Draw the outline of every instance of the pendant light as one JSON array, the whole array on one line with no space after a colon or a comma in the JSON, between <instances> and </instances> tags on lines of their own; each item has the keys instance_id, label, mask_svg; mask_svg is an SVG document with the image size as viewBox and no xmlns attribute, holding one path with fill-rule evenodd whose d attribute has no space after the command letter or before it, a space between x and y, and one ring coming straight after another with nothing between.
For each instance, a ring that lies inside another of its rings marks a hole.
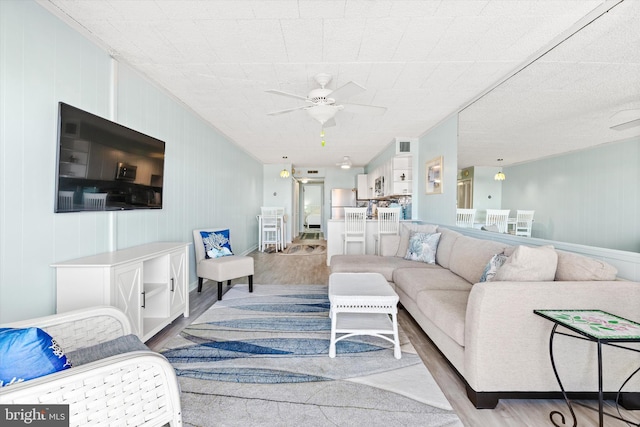
<instances>
[{"instance_id":1,"label":"pendant light","mask_svg":"<svg viewBox=\"0 0 640 427\"><path fill-rule=\"evenodd\" d=\"M504 181L506 178L505 174L504 174L501 169L499 172L495 174L494 179L494 180L499 181ZM502 162L503 160L504 159L500 158L496 160L499 162Z\"/></svg>"}]
</instances>

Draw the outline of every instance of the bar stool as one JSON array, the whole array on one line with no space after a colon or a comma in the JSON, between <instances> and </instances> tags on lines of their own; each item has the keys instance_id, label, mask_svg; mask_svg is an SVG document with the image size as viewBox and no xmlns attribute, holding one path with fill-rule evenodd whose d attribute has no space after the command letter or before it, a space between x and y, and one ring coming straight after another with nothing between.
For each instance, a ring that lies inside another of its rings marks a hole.
<instances>
[{"instance_id":1,"label":"bar stool","mask_svg":"<svg viewBox=\"0 0 640 427\"><path fill-rule=\"evenodd\" d=\"M355 242L362 244L362 254L365 254L366 245L366 214L367 208L344 208L345 217L344 222L344 231L343 235L344 247L344 254L348 254L348 243Z\"/></svg>"},{"instance_id":2,"label":"bar stool","mask_svg":"<svg viewBox=\"0 0 640 427\"><path fill-rule=\"evenodd\" d=\"M376 254L380 254L381 236L385 234L390 235L398 235L399 233L400 207L396 207L392 208L377 208L378 228L378 232L375 237L376 243Z\"/></svg>"}]
</instances>

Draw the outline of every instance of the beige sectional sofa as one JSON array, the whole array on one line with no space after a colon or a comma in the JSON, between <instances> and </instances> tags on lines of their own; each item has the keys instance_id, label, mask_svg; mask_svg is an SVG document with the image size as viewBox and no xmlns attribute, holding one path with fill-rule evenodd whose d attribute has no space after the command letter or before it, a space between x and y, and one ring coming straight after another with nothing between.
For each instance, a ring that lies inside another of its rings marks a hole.
<instances>
[{"instance_id":1,"label":"beige sectional sofa","mask_svg":"<svg viewBox=\"0 0 640 427\"><path fill-rule=\"evenodd\" d=\"M404 225L400 236L383 236L380 255L333 255L330 262L332 272L380 272L398 293L401 305L408 311L466 383L468 397L477 408L494 408L501 398L558 398L560 390L550 362L549 343L552 323L533 313L534 309L601 309L635 321L640 321L640 283L618 280L615 268L601 261L543 246L530 253L545 252L543 258L551 253L556 263L545 261L536 266L536 257L521 271L512 261L509 280L480 282L484 269L495 254L504 253L513 259L516 252L523 254L524 250L494 241L473 238L448 229L431 225L413 225L414 230ZM554 339L555 362L565 389L579 396L596 396L586 393L596 391L598 386L597 347L593 342L562 336ZM604 388L606 393L616 392L624 381L640 364L638 353L603 346ZM440 233L434 264L403 259L412 231ZM640 381L634 378L623 390L630 401L637 399ZM551 269L552 277L541 281L527 276L527 268L535 274ZM520 272L525 280L515 280Z\"/></svg>"}]
</instances>

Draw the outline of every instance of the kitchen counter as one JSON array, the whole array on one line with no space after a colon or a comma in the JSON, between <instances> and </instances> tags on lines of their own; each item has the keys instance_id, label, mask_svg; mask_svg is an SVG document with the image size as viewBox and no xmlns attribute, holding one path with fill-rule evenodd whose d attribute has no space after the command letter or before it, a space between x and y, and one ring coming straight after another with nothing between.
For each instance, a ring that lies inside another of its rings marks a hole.
<instances>
[{"instance_id":1,"label":"kitchen counter","mask_svg":"<svg viewBox=\"0 0 640 427\"><path fill-rule=\"evenodd\" d=\"M326 235L327 245L327 265L330 266L330 260L332 255L343 254L343 240L342 236L344 231L344 219L329 219L327 225L327 231ZM377 219L367 219L366 223L365 254L375 254L375 235L377 235L378 225ZM362 253L360 243L349 243L348 252L352 254ZM400 223L411 223L420 222L419 220L401 220Z\"/></svg>"}]
</instances>

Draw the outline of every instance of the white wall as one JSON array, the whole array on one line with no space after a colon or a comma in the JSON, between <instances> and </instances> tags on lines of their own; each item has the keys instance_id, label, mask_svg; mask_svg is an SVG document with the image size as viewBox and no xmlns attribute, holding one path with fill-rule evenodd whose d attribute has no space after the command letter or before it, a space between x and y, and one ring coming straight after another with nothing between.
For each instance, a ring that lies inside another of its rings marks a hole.
<instances>
[{"instance_id":1,"label":"white wall","mask_svg":"<svg viewBox=\"0 0 640 427\"><path fill-rule=\"evenodd\" d=\"M495 174L502 168L490 167L474 167L473 188L473 207L477 212L475 219L476 222L484 222L487 209L502 209L502 182L494 179Z\"/></svg>"},{"instance_id":2,"label":"white wall","mask_svg":"<svg viewBox=\"0 0 640 427\"><path fill-rule=\"evenodd\" d=\"M257 246L257 222L255 218L263 199L263 166L181 104L125 65L118 65L117 80L112 81L112 63L108 54L71 29L36 3L28 0L1 0L0 5L0 183L0 323L55 313L55 273L51 263L160 240L192 241L191 229L209 226L227 226L231 227L233 250L238 253L246 252ZM117 122L166 141L163 210L54 214L57 119L58 102L62 101L103 117L110 117L111 84L115 83ZM196 281L192 250L190 282Z\"/></svg>"},{"instance_id":3,"label":"white wall","mask_svg":"<svg viewBox=\"0 0 640 427\"><path fill-rule=\"evenodd\" d=\"M512 209L512 215L518 209L534 209L535 213L532 235L540 238L640 253L640 137L629 140L605 145L590 149L505 168L506 180L502 183L502 209Z\"/></svg>"}]
</instances>

